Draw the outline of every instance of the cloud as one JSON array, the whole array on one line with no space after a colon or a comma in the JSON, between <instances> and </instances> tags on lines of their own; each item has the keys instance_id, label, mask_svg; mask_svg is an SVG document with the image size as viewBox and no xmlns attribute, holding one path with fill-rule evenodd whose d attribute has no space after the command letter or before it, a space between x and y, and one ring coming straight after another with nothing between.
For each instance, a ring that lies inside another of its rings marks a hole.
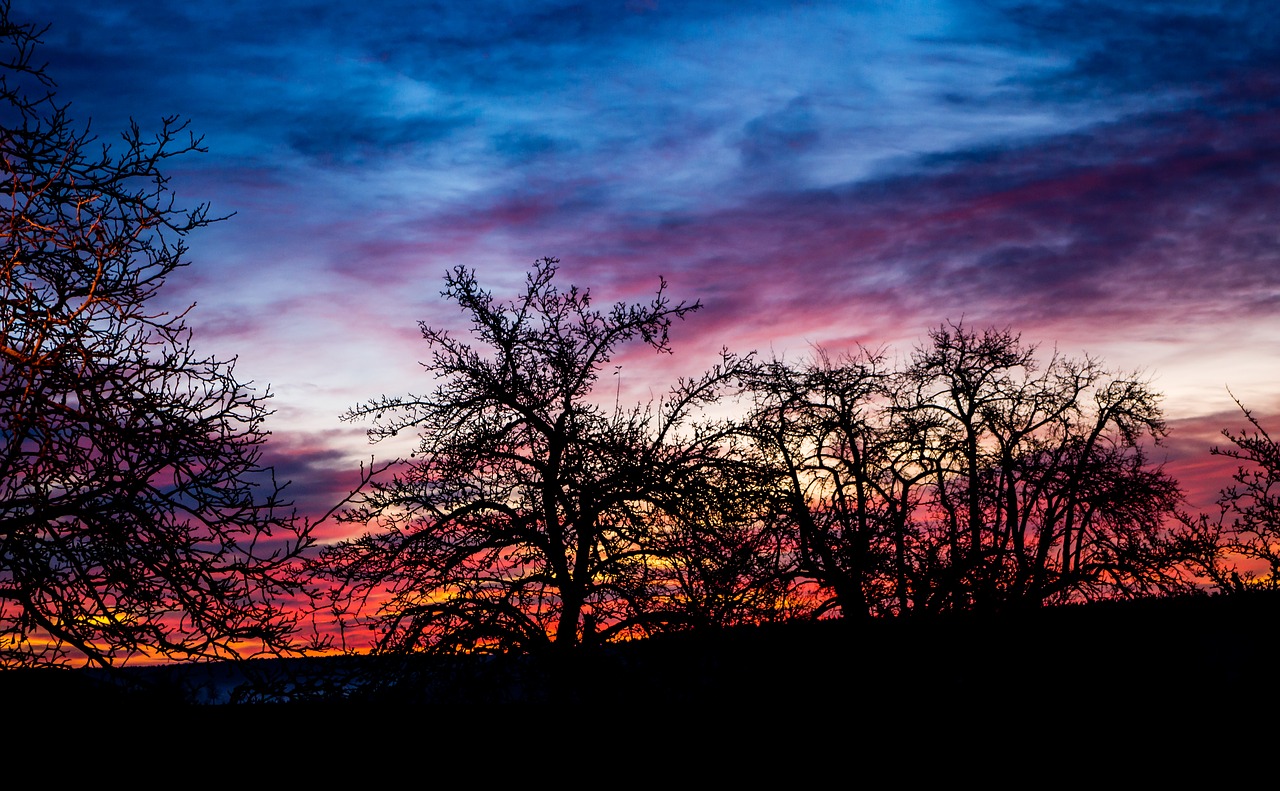
<instances>
[{"instance_id":1,"label":"cloud","mask_svg":"<svg viewBox=\"0 0 1280 791\"><path fill-rule=\"evenodd\" d=\"M781 161L793 159L813 150L821 140L821 128L814 116L811 101L805 97L795 97L782 109L759 116L748 122L744 128L742 138L738 144L744 167L750 169L773 168Z\"/></svg>"},{"instance_id":2,"label":"cloud","mask_svg":"<svg viewBox=\"0 0 1280 791\"><path fill-rule=\"evenodd\" d=\"M1219 512L1217 502L1223 489L1229 487L1241 463L1228 457L1211 453L1216 448L1227 450L1236 447L1223 431L1239 436L1257 432L1239 409L1233 409L1169 421L1169 435L1158 452L1152 454L1154 461L1164 461L1168 472L1176 477L1183 487L1188 510L1193 513L1202 513L1216 518ZM1280 432L1280 397L1273 393L1261 403L1245 403L1263 427L1273 436Z\"/></svg>"},{"instance_id":3,"label":"cloud","mask_svg":"<svg viewBox=\"0 0 1280 791\"><path fill-rule=\"evenodd\" d=\"M446 117L379 118L364 116L339 114L295 119L287 138L290 147L300 154L318 160L321 164L360 167L375 165L385 168L388 159L406 156L444 143L458 131L471 125L474 121L466 116Z\"/></svg>"},{"instance_id":4,"label":"cloud","mask_svg":"<svg viewBox=\"0 0 1280 791\"><path fill-rule=\"evenodd\" d=\"M995 39L1002 44L1067 55L1068 65L1057 71L1032 76L1027 82L1041 90L1071 94L1107 94L1129 92L1172 91L1182 89L1200 90L1204 85L1237 79L1251 72L1272 72L1280 65L1280 12L1273 3L1257 2L1210 2L1189 4L1181 2L1116 3L1103 0L1072 2L1009 3L1002 8L1017 33Z\"/></svg>"},{"instance_id":5,"label":"cloud","mask_svg":"<svg viewBox=\"0 0 1280 791\"><path fill-rule=\"evenodd\" d=\"M578 146L572 141L541 133L517 130L500 133L492 138L493 149L515 166L526 166L544 158L574 151Z\"/></svg>"},{"instance_id":6,"label":"cloud","mask_svg":"<svg viewBox=\"0 0 1280 791\"><path fill-rule=\"evenodd\" d=\"M364 428L350 427L327 432L275 431L264 450L263 463L274 469L277 482L287 485L284 491L285 499L291 502L299 517L308 519L314 522L342 503L361 482L360 463L368 464L371 456L353 457L348 448L364 435ZM317 534L318 540L327 541L363 531L364 527L331 520L322 525ZM348 447L335 443L341 438Z\"/></svg>"}]
</instances>

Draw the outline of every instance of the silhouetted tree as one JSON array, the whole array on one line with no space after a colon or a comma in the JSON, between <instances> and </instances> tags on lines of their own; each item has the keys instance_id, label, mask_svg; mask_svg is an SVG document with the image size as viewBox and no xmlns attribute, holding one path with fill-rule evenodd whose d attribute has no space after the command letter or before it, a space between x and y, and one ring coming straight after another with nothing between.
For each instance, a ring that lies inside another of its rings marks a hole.
<instances>
[{"instance_id":1,"label":"silhouetted tree","mask_svg":"<svg viewBox=\"0 0 1280 791\"><path fill-rule=\"evenodd\" d=\"M1 325L0 362L0 665L90 661L106 665L139 652L189 659L286 650L294 624L279 599L298 588L289 571L308 542L307 528L280 510L274 478L259 464L266 399L235 378L232 362L196 355L182 315L168 315L148 305L169 274L185 264L184 235L211 222L205 206L177 210L161 168L170 157L204 149L176 118L166 118L152 138L133 126L112 146L101 144L86 130L77 128L53 95L53 83L32 58L42 30L10 20L8 2L0 3L0 35L6 52L0 65L0 187Z\"/></svg>"},{"instance_id":2,"label":"silhouetted tree","mask_svg":"<svg viewBox=\"0 0 1280 791\"><path fill-rule=\"evenodd\" d=\"M659 352L669 352L668 327L701 306L667 299L664 281L649 305L617 303L604 312L593 307L589 292L556 287L557 259L537 261L517 299L502 303L480 287L473 272L459 266L447 274L443 294L470 317L474 345L422 324L423 336L433 350L429 369L441 383L429 396L383 397L349 411L346 420L373 419L372 440L414 430L421 439L414 457L390 481L373 483L343 518L376 526L373 532L326 549L318 567L339 582L343 601L358 607L376 601L380 651L530 651L595 643L700 622L719 595L746 596L736 571L719 584L698 578L692 567L736 569L744 546L725 548L729 556L714 562L713 552L699 554L678 535L723 528L691 504L730 499L727 485L748 462L734 454L731 423L695 419L739 373L742 362L726 352L720 364L702 377L680 381L656 407L605 407L593 400L600 371L623 344L639 340ZM749 516L723 517L750 533Z\"/></svg>"},{"instance_id":3,"label":"silhouetted tree","mask_svg":"<svg viewBox=\"0 0 1280 791\"><path fill-rule=\"evenodd\" d=\"M670 601L669 607L692 626L709 628L805 619L818 615L811 577L802 572L788 523L775 517L780 483L772 466L755 455L754 449L738 444L741 435L736 428L726 432L724 453L713 463L690 469L688 482L658 500L661 504L662 529L651 531L651 541L657 555L663 557L671 575L663 595Z\"/></svg>"},{"instance_id":4,"label":"silhouetted tree","mask_svg":"<svg viewBox=\"0 0 1280 791\"><path fill-rule=\"evenodd\" d=\"M882 356L864 353L833 362L822 356L799 367L776 362L756 369L750 384L757 394L753 426L783 470L803 568L830 591L845 616L1010 607L1114 595L1124 596L1186 589L1188 583L1179 568L1189 558L1169 525L1180 496L1176 482L1147 461L1143 439L1158 440L1165 433L1157 397L1141 379L1111 375L1095 361L1051 357L1042 367L1033 348L1004 331L974 332L958 325L944 325L897 371L886 370Z\"/></svg>"},{"instance_id":5,"label":"silhouetted tree","mask_svg":"<svg viewBox=\"0 0 1280 791\"><path fill-rule=\"evenodd\" d=\"M1237 405L1252 428L1233 433L1225 428L1222 433L1233 445L1211 448L1212 454L1241 462L1233 476L1234 483L1221 491L1218 501L1220 512L1214 520L1206 516L1185 520L1195 527L1204 542L1204 573L1223 593L1262 588L1280 588L1280 447L1249 409L1236 399Z\"/></svg>"},{"instance_id":6,"label":"silhouetted tree","mask_svg":"<svg viewBox=\"0 0 1280 791\"><path fill-rule=\"evenodd\" d=\"M818 614L837 606L846 618L867 617L894 609L896 597L910 587L900 575L911 570L905 559L908 525L918 495L915 486L932 468L917 446L924 434L908 414L890 409L896 381L880 355L864 351L834 361L820 350L812 361L795 365L776 360L754 367L746 382L757 398L751 424L763 450L778 469L779 515L794 524L796 556L800 571L834 595L816 606Z\"/></svg>"},{"instance_id":7,"label":"silhouetted tree","mask_svg":"<svg viewBox=\"0 0 1280 791\"><path fill-rule=\"evenodd\" d=\"M1177 570L1184 558L1169 533L1181 494L1176 481L1148 462L1143 439L1159 442L1165 432L1158 395L1139 377L1111 374L1093 359L1073 360L1054 354L1042 367L1034 349L1007 331L972 332L958 325L946 325L930 333L931 344L916 351L907 374L911 394L897 408L939 416L947 428L932 445L936 473L926 507L933 515L929 522L945 549L929 609L988 607L1181 590L1187 584Z\"/></svg>"}]
</instances>

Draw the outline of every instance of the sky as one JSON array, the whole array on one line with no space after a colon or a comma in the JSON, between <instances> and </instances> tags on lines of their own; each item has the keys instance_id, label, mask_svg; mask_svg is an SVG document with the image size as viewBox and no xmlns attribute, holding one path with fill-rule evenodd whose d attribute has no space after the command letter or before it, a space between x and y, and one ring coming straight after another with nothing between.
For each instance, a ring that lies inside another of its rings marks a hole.
<instances>
[{"instance_id":1,"label":"sky","mask_svg":"<svg viewBox=\"0 0 1280 791\"><path fill-rule=\"evenodd\" d=\"M917 0L849 2L601 0L590 2L231 1L209 4L115 0L12 0L11 19L51 24L39 53L71 113L109 142L134 118L147 131L171 114L187 119L208 150L169 162L177 203L234 215L190 236L190 266L173 276L160 297L173 310L188 306L197 350L238 358L238 375L274 393L268 456L304 513L321 513L357 481L360 462L405 453L409 446L369 446L363 425L340 422L341 412L383 394L427 393L432 385L418 322L466 331L465 317L439 296L446 270L464 264L498 295L513 295L535 259L561 258L560 280L590 288L599 302L649 300L662 276L673 299L701 300L704 308L672 330L672 357L624 354L625 397L644 401L712 363L722 348L802 360L817 345L838 353L861 344L904 356L945 320L1011 329L1043 350L1100 357L1112 370L1141 370L1161 393L1172 431L1160 458L1182 479L1194 505L1209 505L1231 469L1207 456L1219 430L1245 428L1231 393L1262 417L1280 413L1280 7L1270 2Z\"/></svg>"}]
</instances>

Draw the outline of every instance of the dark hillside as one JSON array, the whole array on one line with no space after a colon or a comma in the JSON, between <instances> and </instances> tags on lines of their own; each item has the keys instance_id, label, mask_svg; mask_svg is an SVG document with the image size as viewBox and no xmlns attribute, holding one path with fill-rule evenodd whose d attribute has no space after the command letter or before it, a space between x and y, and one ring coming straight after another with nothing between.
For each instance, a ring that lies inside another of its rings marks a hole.
<instances>
[{"instance_id":1,"label":"dark hillside","mask_svg":"<svg viewBox=\"0 0 1280 791\"><path fill-rule=\"evenodd\" d=\"M855 626L837 620L671 635L563 657L412 658L339 657L126 669L113 681L99 671L15 670L0 673L0 695L10 706L103 703L269 703L402 705L428 703L565 703L627 705L779 703L810 701L875 708L946 706L1034 706L1106 707L1129 702L1204 703L1246 687L1273 666L1267 637L1280 618L1280 592L1271 591L1227 596L1113 602L993 616L966 615L928 621L876 621Z\"/></svg>"}]
</instances>

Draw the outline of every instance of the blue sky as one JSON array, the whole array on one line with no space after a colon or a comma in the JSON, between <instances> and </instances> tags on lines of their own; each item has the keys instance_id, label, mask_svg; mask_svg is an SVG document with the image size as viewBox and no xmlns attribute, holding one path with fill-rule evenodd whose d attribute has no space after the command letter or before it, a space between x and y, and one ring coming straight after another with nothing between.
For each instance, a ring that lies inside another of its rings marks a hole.
<instances>
[{"instance_id":1,"label":"blue sky","mask_svg":"<svg viewBox=\"0 0 1280 791\"><path fill-rule=\"evenodd\" d=\"M675 299L701 299L706 308L674 330L672 359L625 355L628 394L641 400L709 364L721 347L799 358L817 343L837 351L861 343L902 353L947 319L1012 328L1027 340L1152 374L1175 430L1169 453L1175 461L1205 452L1215 430L1240 423L1226 386L1263 415L1280 411L1280 12L1265 2L644 2L230 2L211 4L14 0L12 18L51 23L41 53L64 101L107 142L134 117L147 130L174 113L188 120L209 151L171 162L177 199L236 216L191 236L191 266L172 279L163 297L174 308L199 303L189 317L200 350L240 356L239 372L275 392L272 453L305 508L316 507L351 481L360 459L403 450L365 446L362 427L339 423L338 413L377 394L429 391L417 321L465 329L461 315L438 298L445 269L467 264L500 295L544 254L562 259L562 275L606 300L647 298L664 275Z\"/></svg>"}]
</instances>

